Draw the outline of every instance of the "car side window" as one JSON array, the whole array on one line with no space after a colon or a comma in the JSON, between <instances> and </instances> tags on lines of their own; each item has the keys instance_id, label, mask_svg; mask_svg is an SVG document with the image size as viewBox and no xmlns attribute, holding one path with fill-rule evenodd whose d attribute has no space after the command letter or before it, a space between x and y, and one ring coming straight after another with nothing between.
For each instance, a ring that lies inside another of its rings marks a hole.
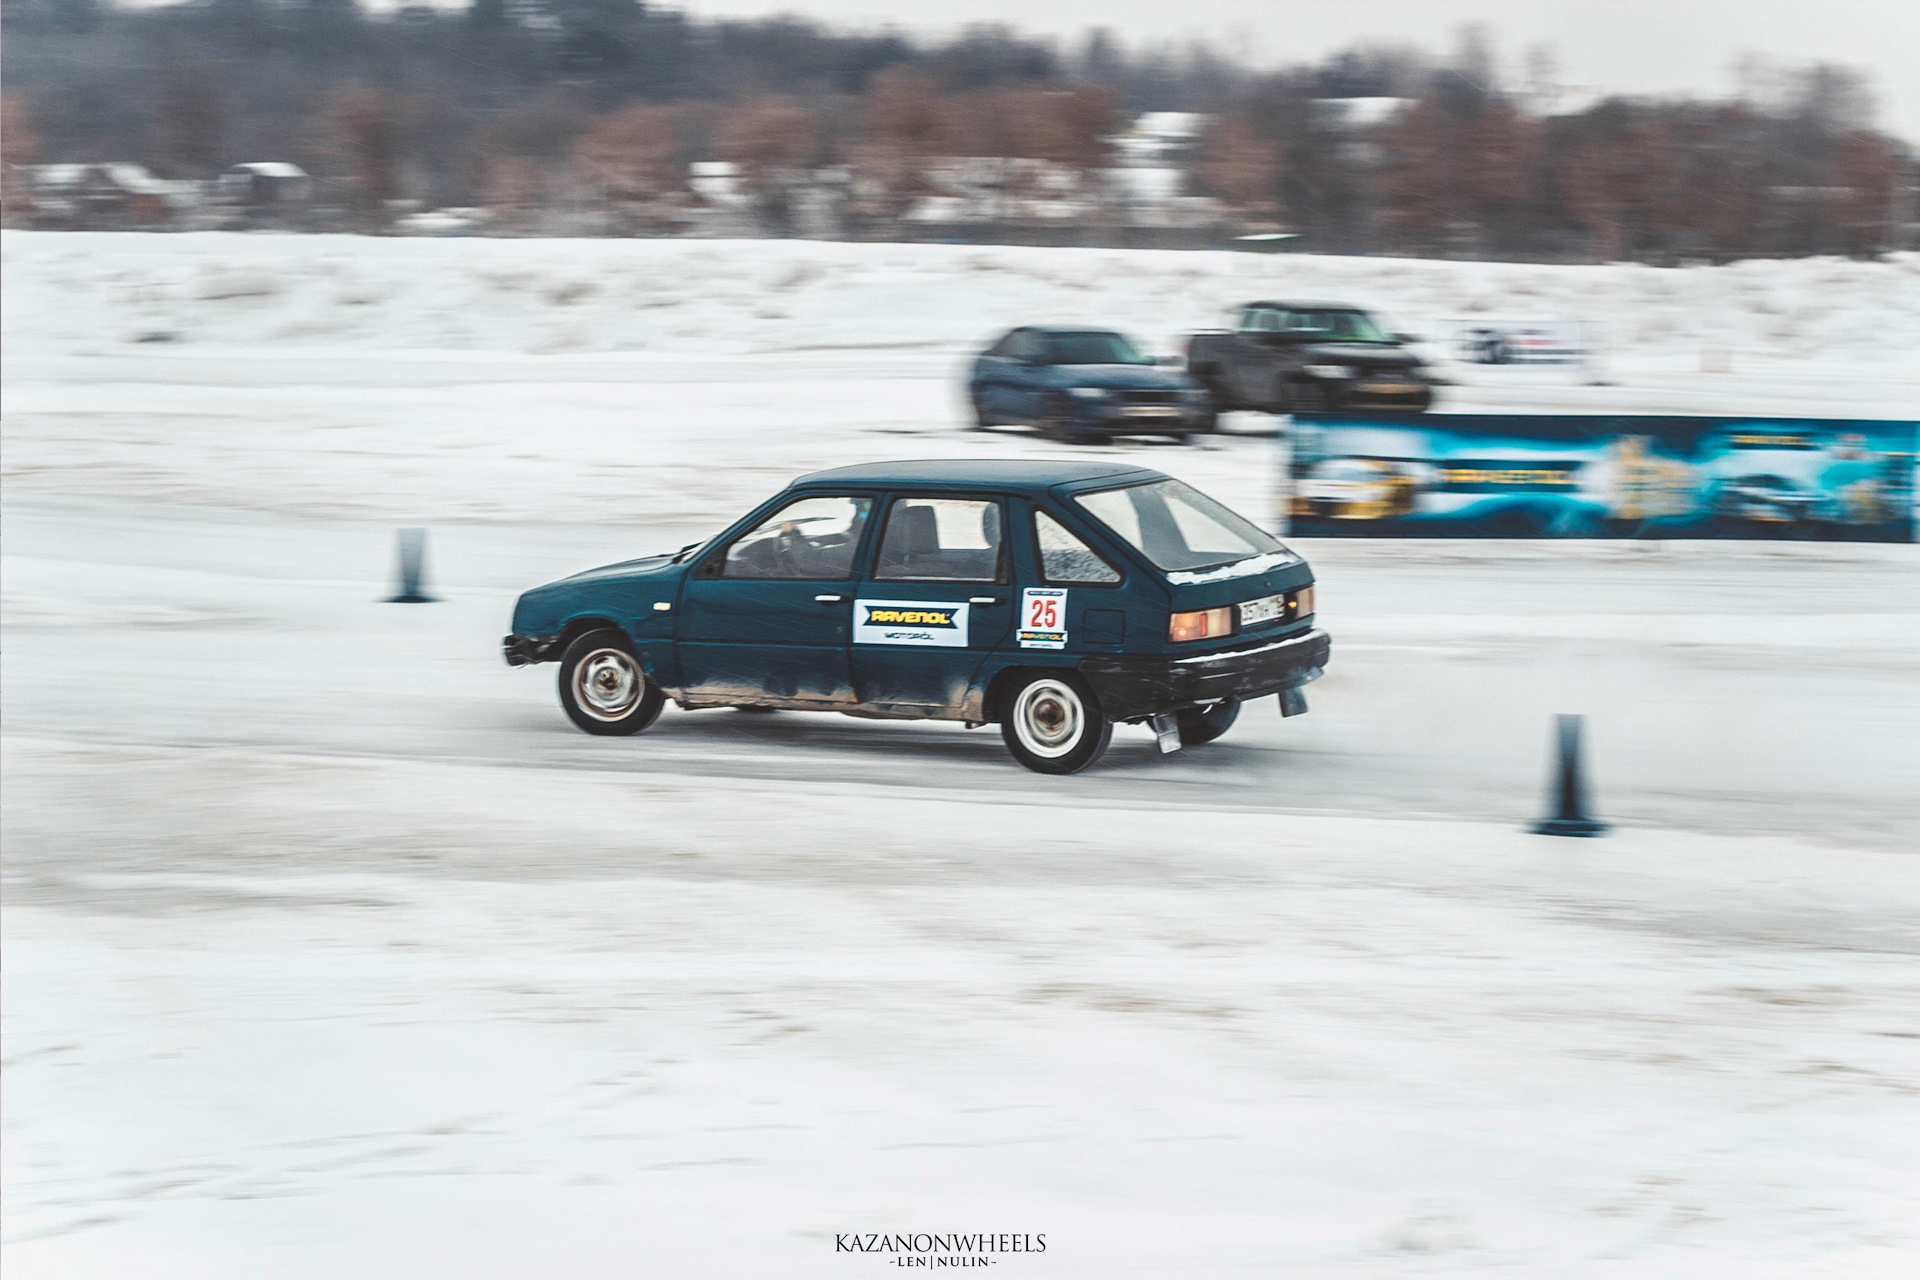
<instances>
[{"instance_id":1,"label":"car side window","mask_svg":"<svg viewBox=\"0 0 1920 1280\"><path fill-rule=\"evenodd\" d=\"M1001 506L997 500L907 497L895 499L890 506L873 577L880 580L971 582L989 583L1003 581L1003 548Z\"/></svg>"},{"instance_id":2,"label":"car side window","mask_svg":"<svg viewBox=\"0 0 1920 1280\"><path fill-rule=\"evenodd\" d=\"M730 544L723 556L708 562L701 575L740 579L779 580L842 580L850 577L862 533L873 504L873 498L850 496L809 496L792 501Z\"/></svg>"},{"instance_id":3,"label":"car side window","mask_svg":"<svg viewBox=\"0 0 1920 1280\"><path fill-rule=\"evenodd\" d=\"M1040 352L1040 343L1037 335L1030 331L1024 330L1010 334L1004 345L1004 350L1000 353L1006 358L1025 361L1032 361L1038 359Z\"/></svg>"},{"instance_id":4,"label":"car side window","mask_svg":"<svg viewBox=\"0 0 1920 1280\"><path fill-rule=\"evenodd\" d=\"M1043 580L1051 585L1108 584L1120 582L1122 575L1102 557L1045 511L1036 510L1034 514L1035 531L1040 553Z\"/></svg>"}]
</instances>

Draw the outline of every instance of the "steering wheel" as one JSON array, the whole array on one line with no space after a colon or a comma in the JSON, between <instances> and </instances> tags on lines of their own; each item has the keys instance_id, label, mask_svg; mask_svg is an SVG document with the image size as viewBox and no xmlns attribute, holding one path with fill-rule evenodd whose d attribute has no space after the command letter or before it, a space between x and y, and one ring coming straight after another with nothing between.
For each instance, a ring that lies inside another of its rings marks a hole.
<instances>
[{"instance_id":1,"label":"steering wheel","mask_svg":"<svg viewBox=\"0 0 1920 1280\"><path fill-rule=\"evenodd\" d=\"M800 557L810 549L810 544L800 532L796 523L788 522L781 526L776 537L776 560L782 569L793 570L801 568Z\"/></svg>"}]
</instances>

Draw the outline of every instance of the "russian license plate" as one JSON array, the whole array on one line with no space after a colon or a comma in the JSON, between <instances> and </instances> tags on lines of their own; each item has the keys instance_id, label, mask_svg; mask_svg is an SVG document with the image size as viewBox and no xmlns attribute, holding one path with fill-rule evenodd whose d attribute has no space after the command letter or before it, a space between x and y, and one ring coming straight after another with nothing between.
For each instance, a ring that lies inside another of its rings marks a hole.
<instances>
[{"instance_id":1,"label":"russian license plate","mask_svg":"<svg viewBox=\"0 0 1920 1280\"><path fill-rule=\"evenodd\" d=\"M1369 394L1409 394L1419 391L1419 386L1415 384L1387 382L1361 384L1359 388L1361 392Z\"/></svg>"},{"instance_id":2,"label":"russian license plate","mask_svg":"<svg viewBox=\"0 0 1920 1280\"><path fill-rule=\"evenodd\" d=\"M1238 606L1240 626L1245 627L1272 620L1280 615L1284 610L1284 596L1276 595L1242 603Z\"/></svg>"},{"instance_id":3,"label":"russian license plate","mask_svg":"<svg viewBox=\"0 0 1920 1280\"><path fill-rule=\"evenodd\" d=\"M1145 406L1130 406L1123 409L1124 416L1135 417L1164 417L1177 416L1180 412L1177 406L1163 405L1149 405Z\"/></svg>"}]
</instances>

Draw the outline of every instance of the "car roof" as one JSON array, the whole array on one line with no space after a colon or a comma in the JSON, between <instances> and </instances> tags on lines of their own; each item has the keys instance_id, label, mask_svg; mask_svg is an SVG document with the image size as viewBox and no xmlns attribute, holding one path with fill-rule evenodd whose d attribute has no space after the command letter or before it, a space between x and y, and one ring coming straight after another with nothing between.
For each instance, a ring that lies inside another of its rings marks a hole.
<instances>
[{"instance_id":1,"label":"car roof","mask_svg":"<svg viewBox=\"0 0 1920 1280\"><path fill-rule=\"evenodd\" d=\"M1248 307L1262 307L1278 309L1366 311L1364 307L1352 303L1295 299L1291 300L1263 300L1242 304L1241 309Z\"/></svg>"},{"instance_id":2,"label":"car roof","mask_svg":"<svg viewBox=\"0 0 1920 1280\"><path fill-rule=\"evenodd\" d=\"M1047 335L1087 333L1118 334L1118 330L1101 326L1082 324L1049 323L1018 326L1019 329Z\"/></svg>"},{"instance_id":3,"label":"car roof","mask_svg":"<svg viewBox=\"0 0 1920 1280\"><path fill-rule=\"evenodd\" d=\"M855 464L808 474L796 479L790 487L816 487L845 484L877 487L974 486L1035 491L1066 484L1100 481L1145 481L1165 478L1162 472L1136 466L1108 463L1022 459L925 459Z\"/></svg>"}]
</instances>

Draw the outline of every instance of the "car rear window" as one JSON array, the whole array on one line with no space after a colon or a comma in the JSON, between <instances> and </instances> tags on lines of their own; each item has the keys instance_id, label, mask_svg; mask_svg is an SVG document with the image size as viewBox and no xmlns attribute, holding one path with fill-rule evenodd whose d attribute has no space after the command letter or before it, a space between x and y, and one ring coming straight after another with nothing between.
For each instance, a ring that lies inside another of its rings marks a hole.
<instances>
[{"instance_id":1,"label":"car rear window","mask_svg":"<svg viewBox=\"0 0 1920 1280\"><path fill-rule=\"evenodd\" d=\"M1258 555L1286 551L1280 541L1230 509L1180 481L1167 479L1140 485L1075 495L1075 501L1165 572L1213 568Z\"/></svg>"}]
</instances>

